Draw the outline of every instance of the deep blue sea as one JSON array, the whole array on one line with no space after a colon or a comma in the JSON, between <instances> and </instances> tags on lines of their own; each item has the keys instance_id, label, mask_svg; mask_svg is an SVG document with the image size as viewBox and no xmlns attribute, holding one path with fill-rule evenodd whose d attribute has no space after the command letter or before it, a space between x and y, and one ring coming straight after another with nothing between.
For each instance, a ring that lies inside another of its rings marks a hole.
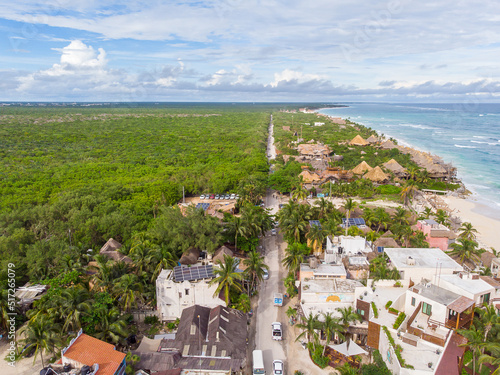
<instances>
[{"instance_id":1,"label":"deep blue sea","mask_svg":"<svg viewBox=\"0 0 500 375\"><path fill-rule=\"evenodd\" d=\"M458 177L462 179L468 189L472 191L477 199L488 205L494 212L496 217L500 208L500 104L457 103L453 104L346 103L349 107L343 108L322 109L319 112L333 116L348 118L352 121L372 128L380 134L397 139L403 144L441 156L446 162L450 162L458 168Z\"/></svg>"}]
</instances>

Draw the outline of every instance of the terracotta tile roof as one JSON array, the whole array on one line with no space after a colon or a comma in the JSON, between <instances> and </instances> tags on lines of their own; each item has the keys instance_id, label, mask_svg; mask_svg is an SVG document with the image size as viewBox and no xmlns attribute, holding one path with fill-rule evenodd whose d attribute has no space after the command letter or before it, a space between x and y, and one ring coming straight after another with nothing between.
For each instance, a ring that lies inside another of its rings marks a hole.
<instances>
[{"instance_id":1,"label":"terracotta tile roof","mask_svg":"<svg viewBox=\"0 0 500 375\"><path fill-rule=\"evenodd\" d=\"M467 339L453 331L450 339L448 344L445 349L440 362L435 372L436 375L459 375L460 373L458 364L459 358L463 356L465 349L463 345L467 343Z\"/></svg>"},{"instance_id":2,"label":"terracotta tile roof","mask_svg":"<svg viewBox=\"0 0 500 375\"><path fill-rule=\"evenodd\" d=\"M489 276L480 276L480 279L484 281L490 285L494 287L496 288L494 289L500 289L500 282Z\"/></svg>"},{"instance_id":3,"label":"terracotta tile roof","mask_svg":"<svg viewBox=\"0 0 500 375\"><path fill-rule=\"evenodd\" d=\"M105 342L82 333L67 350L62 356L85 365L92 366L97 363L99 365L99 369L96 375L114 375L116 371L125 358L125 354L116 350L114 346Z\"/></svg>"},{"instance_id":4,"label":"terracotta tile roof","mask_svg":"<svg viewBox=\"0 0 500 375\"><path fill-rule=\"evenodd\" d=\"M452 310L458 312L456 313L460 313L466 310L473 305L474 305L474 301L471 299L464 296L461 296L450 304L447 307Z\"/></svg>"}]
</instances>

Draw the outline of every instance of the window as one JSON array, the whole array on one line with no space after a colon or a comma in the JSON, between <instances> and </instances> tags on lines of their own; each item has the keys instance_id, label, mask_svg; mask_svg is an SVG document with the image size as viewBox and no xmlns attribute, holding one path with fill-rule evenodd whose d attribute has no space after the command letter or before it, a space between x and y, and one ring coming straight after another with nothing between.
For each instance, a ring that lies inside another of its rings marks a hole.
<instances>
[{"instance_id":1,"label":"window","mask_svg":"<svg viewBox=\"0 0 500 375\"><path fill-rule=\"evenodd\" d=\"M488 304L490 299L490 293L486 294L485 294L481 296L481 303L485 303Z\"/></svg>"},{"instance_id":2,"label":"window","mask_svg":"<svg viewBox=\"0 0 500 375\"><path fill-rule=\"evenodd\" d=\"M185 295L188 296L189 294L189 289L185 289Z\"/></svg>"},{"instance_id":3,"label":"window","mask_svg":"<svg viewBox=\"0 0 500 375\"><path fill-rule=\"evenodd\" d=\"M412 297L411 301L411 305L414 306L416 305L416 298L414 297Z\"/></svg>"},{"instance_id":4,"label":"window","mask_svg":"<svg viewBox=\"0 0 500 375\"><path fill-rule=\"evenodd\" d=\"M363 316L364 316L365 313L364 310L358 308L356 312L360 315Z\"/></svg>"},{"instance_id":5,"label":"window","mask_svg":"<svg viewBox=\"0 0 500 375\"><path fill-rule=\"evenodd\" d=\"M423 303L422 308L422 312L425 314L430 316L432 311L432 306L424 302Z\"/></svg>"}]
</instances>

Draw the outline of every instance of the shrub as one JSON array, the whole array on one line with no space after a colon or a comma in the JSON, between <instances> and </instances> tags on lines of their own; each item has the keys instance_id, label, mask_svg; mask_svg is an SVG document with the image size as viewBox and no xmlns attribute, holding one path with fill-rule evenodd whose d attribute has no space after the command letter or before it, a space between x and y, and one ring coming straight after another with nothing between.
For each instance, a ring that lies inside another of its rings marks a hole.
<instances>
[{"instance_id":1,"label":"shrub","mask_svg":"<svg viewBox=\"0 0 500 375\"><path fill-rule=\"evenodd\" d=\"M400 312L393 326L394 329L398 329L405 319L406 318L406 314L404 312Z\"/></svg>"},{"instance_id":2,"label":"shrub","mask_svg":"<svg viewBox=\"0 0 500 375\"><path fill-rule=\"evenodd\" d=\"M375 319L376 318L378 318L378 310L374 302L371 302L371 304Z\"/></svg>"},{"instance_id":3,"label":"shrub","mask_svg":"<svg viewBox=\"0 0 500 375\"><path fill-rule=\"evenodd\" d=\"M396 309L391 307L389 307L388 311L393 314L396 315L400 314L398 313L400 312Z\"/></svg>"},{"instance_id":4,"label":"shrub","mask_svg":"<svg viewBox=\"0 0 500 375\"><path fill-rule=\"evenodd\" d=\"M392 305L392 301L388 301L385 306L386 309L390 309L388 308Z\"/></svg>"},{"instance_id":5,"label":"shrub","mask_svg":"<svg viewBox=\"0 0 500 375\"><path fill-rule=\"evenodd\" d=\"M319 345L315 348L313 355L312 353L312 361L322 369L326 368L328 365L329 361L328 357L322 356L323 346Z\"/></svg>"},{"instance_id":6,"label":"shrub","mask_svg":"<svg viewBox=\"0 0 500 375\"><path fill-rule=\"evenodd\" d=\"M159 323L159 320L157 316L153 315L151 316L146 316L144 320L144 323L147 324L154 325Z\"/></svg>"}]
</instances>

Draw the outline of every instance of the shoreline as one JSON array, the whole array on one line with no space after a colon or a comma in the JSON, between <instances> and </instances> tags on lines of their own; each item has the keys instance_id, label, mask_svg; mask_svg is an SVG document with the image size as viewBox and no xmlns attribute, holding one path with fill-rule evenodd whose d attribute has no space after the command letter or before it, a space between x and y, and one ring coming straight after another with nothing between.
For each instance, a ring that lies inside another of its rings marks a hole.
<instances>
[{"instance_id":1,"label":"shoreline","mask_svg":"<svg viewBox=\"0 0 500 375\"><path fill-rule=\"evenodd\" d=\"M484 197L466 185L463 178L459 178L461 185L467 190L471 192L471 197L462 198L448 194L443 197L444 201L449 208L452 215L458 217L462 222L470 222L477 231L477 241L480 247L484 247L487 251L490 248L500 250L500 237L498 237L497 232L500 227L500 209L493 209L489 204L490 200ZM429 152L390 135L384 133L385 139L393 138L401 145L422 152ZM320 114L332 118L342 116L334 116L324 113ZM380 138L382 134L377 130L373 129ZM319 114L319 111L327 108L321 108L316 110ZM499 204L497 202L491 201L491 203ZM458 169L456 174L459 175ZM360 123L363 126L367 126Z\"/></svg>"}]
</instances>

